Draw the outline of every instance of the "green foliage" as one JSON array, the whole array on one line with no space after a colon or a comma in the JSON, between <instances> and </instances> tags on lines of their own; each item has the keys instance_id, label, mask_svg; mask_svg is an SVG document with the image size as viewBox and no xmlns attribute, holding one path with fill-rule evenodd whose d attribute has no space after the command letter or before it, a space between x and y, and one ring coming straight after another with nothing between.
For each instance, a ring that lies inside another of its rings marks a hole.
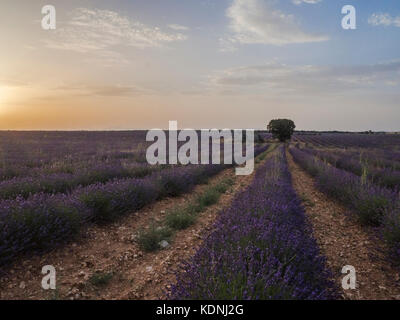
<instances>
[{"instance_id":1,"label":"green foliage","mask_svg":"<svg viewBox=\"0 0 400 320\"><path fill-rule=\"evenodd\" d=\"M400 218L397 212L400 212L400 205L398 204L399 207L391 213L385 215L383 228L383 232L384 238L393 252L394 253L394 257L400 265L399 249L400 237Z\"/></svg>"},{"instance_id":2,"label":"green foliage","mask_svg":"<svg viewBox=\"0 0 400 320\"><path fill-rule=\"evenodd\" d=\"M273 119L275 120L271 120L267 127L268 131L272 133L273 137L278 139L282 142L283 142L290 139L294 131L295 127L295 125L293 121L288 119Z\"/></svg>"},{"instance_id":3,"label":"green foliage","mask_svg":"<svg viewBox=\"0 0 400 320\"><path fill-rule=\"evenodd\" d=\"M214 204L218 202L220 195L226 192L234 183L234 179L230 178L227 178L222 181L214 186L208 187L204 193L196 198L194 202L190 203L185 207L175 209L168 213L165 219L165 222L168 227L175 230L180 230L185 229L194 223L196 219L196 215L201 212L205 210L206 207Z\"/></svg>"},{"instance_id":4,"label":"green foliage","mask_svg":"<svg viewBox=\"0 0 400 320\"><path fill-rule=\"evenodd\" d=\"M195 222L195 216L191 210L189 209L183 208L185 209L180 209L173 211L167 215L165 221L168 227L172 229L178 230L182 230L187 228Z\"/></svg>"},{"instance_id":5,"label":"green foliage","mask_svg":"<svg viewBox=\"0 0 400 320\"><path fill-rule=\"evenodd\" d=\"M150 252L160 249L160 242L163 240L169 240L175 230L182 230L187 228L195 223L197 215L205 210L209 206L217 203L221 195L227 191L234 183L234 178L224 178L222 181L215 185L207 187L203 193L194 199L195 200L183 207L177 207L168 212L163 222L163 226L156 226L154 223L149 229L140 231L138 237L138 243L143 250Z\"/></svg>"},{"instance_id":6,"label":"green foliage","mask_svg":"<svg viewBox=\"0 0 400 320\"><path fill-rule=\"evenodd\" d=\"M386 209L390 206L388 199L385 198L379 195L371 195L367 198L363 197L357 203L357 207L359 214L359 218L362 223L368 225L376 226L380 225Z\"/></svg>"},{"instance_id":7,"label":"green foliage","mask_svg":"<svg viewBox=\"0 0 400 320\"><path fill-rule=\"evenodd\" d=\"M113 273L112 272L108 273L99 272L94 274L89 278L89 282L94 286L98 287L107 285L112 278L113 277Z\"/></svg>"},{"instance_id":8,"label":"green foliage","mask_svg":"<svg viewBox=\"0 0 400 320\"><path fill-rule=\"evenodd\" d=\"M299 197L304 204L304 205L312 207L315 206L315 203L309 198L304 194L300 194Z\"/></svg>"},{"instance_id":9,"label":"green foliage","mask_svg":"<svg viewBox=\"0 0 400 320\"><path fill-rule=\"evenodd\" d=\"M216 188L211 188L207 190L204 193L198 197L197 202L202 206L206 207L214 204L217 203L220 196L220 194L217 190Z\"/></svg>"},{"instance_id":10,"label":"green foliage","mask_svg":"<svg viewBox=\"0 0 400 320\"><path fill-rule=\"evenodd\" d=\"M157 227L153 223L148 230L143 230L139 232L138 239L139 246L145 251L150 252L160 249L160 242L163 240L167 240L171 237L172 233L170 229L165 227Z\"/></svg>"},{"instance_id":11,"label":"green foliage","mask_svg":"<svg viewBox=\"0 0 400 320\"><path fill-rule=\"evenodd\" d=\"M80 199L86 206L90 208L96 212L96 217L100 223L109 222L115 219L117 215L113 209L111 205L111 200L109 196L105 192L97 191L98 192L89 193L81 195Z\"/></svg>"}]
</instances>

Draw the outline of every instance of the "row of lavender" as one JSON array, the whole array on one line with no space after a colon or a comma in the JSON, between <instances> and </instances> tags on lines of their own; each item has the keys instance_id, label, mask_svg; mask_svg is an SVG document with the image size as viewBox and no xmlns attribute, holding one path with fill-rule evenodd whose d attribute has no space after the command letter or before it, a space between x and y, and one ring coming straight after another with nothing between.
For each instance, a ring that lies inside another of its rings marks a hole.
<instances>
[{"instance_id":1,"label":"row of lavender","mask_svg":"<svg viewBox=\"0 0 400 320\"><path fill-rule=\"evenodd\" d=\"M357 215L361 223L379 227L383 236L391 248L395 256L400 257L400 200L398 192L369 183L358 176L354 174L326 164L311 154L300 150L296 148L291 148L290 151L295 161L303 167L309 173L316 178L317 184L320 190L340 201L353 210Z\"/></svg>"},{"instance_id":2,"label":"row of lavender","mask_svg":"<svg viewBox=\"0 0 400 320\"><path fill-rule=\"evenodd\" d=\"M146 131L119 131L91 132L87 131L75 132L11 132L0 132L0 181L17 177L34 177L57 173L74 173L78 171L87 170L96 166L108 166L133 162L142 163L146 162L146 149L152 142L146 142ZM181 145L185 142L179 141L177 145Z\"/></svg>"},{"instance_id":3,"label":"row of lavender","mask_svg":"<svg viewBox=\"0 0 400 320\"><path fill-rule=\"evenodd\" d=\"M43 164L31 167L26 165L24 162L4 163L0 166L0 181L5 180L22 177L36 177L46 175L61 173L65 173L74 174L81 171L90 171L93 167L106 166L123 166L128 163L142 164L146 162L144 151L140 146L130 151L120 151L97 157L91 157L86 159L82 159L79 154L71 154L62 159L54 158L50 155L43 155Z\"/></svg>"},{"instance_id":4,"label":"row of lavender","mask_svg":"<svg viewBox=\"0 0 400 320\"><path fill-rule=\"evenodd\" d=\"M223 169L223 165L208 165L197 167L191 166L164 170L141 179L137 178L116 180L103 184L99 183L76 189L73 193L52 195L41 193L35 194L27 199L19 198L12 200L4 200L0 202L0 265L3 265L21 253L31 251L38 251L53 247L76 234L82 225L89 221L108 221L128 211L134 211L165 196L175 196L191 190L193 186Z\"/></svg>"},{"instance_id":5,"label":"row of lavender","mask_svg":"<svg viewBox=\"0 0 400 320\"><path fill-rule=\"evenodd\" d=\"M337 152L341 154L346 154L355 158L357 158L364 162L379 168L386 168L394 170L400 170L400 154L390 149L385 149L385 150L373 148L360 148L356 147L352 148L344 148L338 147L332 148L322 147L323 151L328 151ZM309 143L305 143L306 148L321 149L321 147Z\"/></svg>"},{"instance_id":6,"label":"row of lavender","mask_svg":"<svg viewBox=\"0 0 400 320\"><path fill-rule=\"evenodd\" d=\"M63 172L53 173L47 168L44 170L30 170L37 173L22 177L15 177L11 179L0 181L0 200L5 199L12 199L18 197L26 198L31 195L37 193L65 193L70 192L79 186L86 186L96 183L104 183L113 179L132 178L143 177L156 171L170 167L168 165L150 166L146 163L128 162L124 163L114 160L113 161L99 162L94 161L90 167L80 167L79 164L75 165L73 172Z\"/></svg>"},{"instance_id":7,"label":"row of lavender","mask_svg":"<svg viewBox=\"0 0 400 320\"><path fill-rule=\"evenodd\" d=\"M325 258L321 255L315 240L311 237L311 227L307 222L301 204L292 187L283 146L278 149L277 153L257 170L254 180L248 188L237 196L230 207L221 212L212 234L206 238L192 259L182 265L182 269L177 276L177 283L173 285L169 295L169 299L328 299L336 296L333 283L329 280L331 276L326 267Z\"/></svg>"},{"instance_id":8,"label":"row of lavender","mask_svg":"<svg viewBox=\"0 0 400 320\"><path fill-rule=\"evenodd\" d=\"M326 146L345 148L353 148L353 147L369 149L374 148L383 150L386 152L391 149L392 156L395 156L397 160L400 160L400 134L367 134L345 133L321 133L317 134L294 134L294 140L303 142Z\"/></svg>"},{"instance_id":9,"label":"row of lavender","mask_svg":"<svg viewBox=\"0 0 400 320\"><path fill-rule=\"evenodd\" d=\"M374 158L372 154L361 152L363 151L349 151L339 152L341 151L319 150L305 147L305 148L300 149L323 160L340 169L346 170L371 181L381 186L397 190L400 188L400 169L400 162L386 160L384 159Z\"/></svg>"},{"instance_id":10,"label":"row of lavender","mask_svg":"<svg viewBox=\"0 0 400 320\"><path fill-rule=\"evenodd\" d=\"M119 162L111 163L94 163L92 167L77 169L72 173L61 172L57 173L51 173L43 172L39 174L22 177L15 177L11 179L0 181L0 199L12 199L18 197L26 198L31 195L37 193L65 193L70 192L79 186L86 186L95 183L104 183L112 179L133 178L143 177L155 171L165 168L167 166L150 166L146 164L134 163L124 165Z\"/></svg>"},{"instance_id":11,"label":"row of lavender","mask_svg":"<svg viewBox=\"0 0 400 320\"><path fill-rule=\"evenodd\" d=\"M63 193L70 192L78 186L85 186L95 183L103 183L113 179L140 177L147 175L166 166L155 168L147 165L145 154L149 142L145 141L145 131L125 132L0 132L0 199L11 199L20 196L26 198L31 195L39 192L50 193ZM185 142L178 142L179 146Z\"/></svg>"},{"instance_id":12,"label":"row of lavender","mask_svg":"<svg viewBox=\"0 0 400 320\"><path fill-rule=\"evenodd\" d=\"M43 171L51 173L65 172L69 172L75 168L86 167L90 166L96 163L109 162L127 159L131 161L144 161L145 149L147 143L145 141L145 131L122 131L118 132L0 132L0 180L30 175L37 173L43 174Z\"/></svg>"},{"instance_id":13,"label":"row of lavender","mask_svg":"<svg viewBox=\"0 0 400 320\"><path fill-rule=\"evenodd\" d=\"M175 196L190 191L195 185L203 182L213 175L228 167L228 165L211 165L187 166L179 166L159 171L143 178L120 179L111 181L103 184L99 183L93 184L86 187L79 187L69 194L53 194L37 193L25 199L19 196L17 199L0 201L0 266L4 265L23 253L28 252L37 252L52 248L77 234L82 226L90 221L107 222L127 212L137 210L146 205L166 196ZM267 150L268 145L260 145L255 150L255 156Z\"/></svg>"}]
</instances>

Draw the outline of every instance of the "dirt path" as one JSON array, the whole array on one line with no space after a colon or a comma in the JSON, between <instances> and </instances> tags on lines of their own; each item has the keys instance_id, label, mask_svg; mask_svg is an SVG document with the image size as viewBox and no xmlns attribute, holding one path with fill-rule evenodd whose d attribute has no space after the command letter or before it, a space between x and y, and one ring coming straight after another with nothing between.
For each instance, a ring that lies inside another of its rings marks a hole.
<instances>
[{"instance_id":1,"label":"dirt path","mask_svg":"<svg viewBox=\"0 0 400 320\"><path fill-rule=\"evenodd\" d=\"M294 188L303 202L306 209L306 213L312 224L315 237L323 253L327 258L328 264L334 275L335 282L342 288L341 281L344 276L341 272L343 266L350 265L356 267L357 285L355 290L342 290L342 298L347 299L400 299L400 281L399 271L391 267L384 257L383 253L385 249L381 241L372 237L372 230L363 227L346 214L349 210L342 206L319 191L314 186L314 180L293 161L291 155L287 152L288 161Z\"/></svg>"},{"instance_id":2,"label":"dirt path","mask_svg":"<svg viewBox=\"0 0 400 320\"><path fill-rule=\"evenodd\" d=\"M192 193L175 198L165 199L148 206L139 211L123 217L116 222L105 226L91 226L76 242L39 257L35 257L16 262L8 275L0 279L0 299L155 299L164 297L163 291L167 285L174 281L174 273L179 263L190 257L201 243L202 236L210 231L219 211L225 206L229 205L235 194L251 183L254 174L247 176L235 176L234 169L227 169L210 179L208 185L215 184L228 177L235 177L231 190L222 195L218 203L209 207L200 214L195 224L190 227L175 234L172 242L168 248L152 253L143 252L135 241L135 237L139 229L148 227L153 221L161 221L167 210L190 201L208 186L204 185L197 186ZM57 290L43 290L41 286L42 277L41 268L46 265L52 265L56 268L57 276ZM113 274L104 286L91 286L89 279L93 273ZM258 167L264 161L254 165Z\"/></svg>"}]
</instances>

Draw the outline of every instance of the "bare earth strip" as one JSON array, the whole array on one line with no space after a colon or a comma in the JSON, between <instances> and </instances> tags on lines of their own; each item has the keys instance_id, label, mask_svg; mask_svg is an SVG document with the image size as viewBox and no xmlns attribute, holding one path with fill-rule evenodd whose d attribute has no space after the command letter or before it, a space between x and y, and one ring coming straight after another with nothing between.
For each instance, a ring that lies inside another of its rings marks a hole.
<instances>
[{"instance_id":1,"label":"bare earth strip","mask_svg":"<svg viewBox=\"0 0 400 320\"><path fill-rule=\"evenodd\" d=\"M179 197L165 199L148 206L139 211L123 217L116 222L105 226L91 226L76 242L39 257L35 257L16 262L8 275L0 279L0 299L150 299L165 298L164 291L167 285L173 282L175 278L174 273L180 263L190 257L200 245L202 237L210 231L219 211L224 207L229 205L235 194L250 184L254 174L247 176L235 176L234 169L227 169L210 179L208 185L213 185L228 177L235 177L235 182L230 191L223 194L217 204L210 206L200 214L195 224L188 228L176 233L170 246L163 250L152 253L143 252L135 241L135 234L142 228L146 228L155 221L161 221L167 210L187 203L204 190L207 186L203 185L196 186L193 192ZM45 265L53 265L57 272L57 290L43 290L41 286L42 277L41 268ZM96 287L90 284L89 277L97 272L114 274L106 286Z\"/></svg>"},{"instance_id":2,"label":"bare earth strip","mask_svg":"<svg viewBox=\"0 0 400 320\"><path fill-rule=\"evenodd\" d=\"M313 232L322 252L327 258L328 264L334 275L334 280L342 291L342 298L347 299L400 299L400 292L399 271L394 268L384 258L385 247L381 241L372 236L373 231L368 228L362 226L348 215L349 210L316 189L313 178L300 168L293 160L291 156L287 151L287 155L294 188L303 201L307 215L313 227ZM356 268L357 286L355 290L343 290L341 283L344 276L341 272L344 265L351 265Z\"/></svg>"}]
</instances>

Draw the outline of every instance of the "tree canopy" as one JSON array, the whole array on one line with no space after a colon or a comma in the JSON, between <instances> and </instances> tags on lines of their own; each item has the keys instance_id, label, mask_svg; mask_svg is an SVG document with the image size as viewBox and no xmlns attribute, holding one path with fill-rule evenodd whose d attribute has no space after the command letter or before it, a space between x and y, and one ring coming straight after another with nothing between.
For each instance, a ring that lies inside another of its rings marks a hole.
<instances>
[{"instance_id":1,"label":"tree canopy","mask_svg":"<svg viewBox=\"0 0 400 320\"><path fill-rule=\"evenodd\" d=\"M272 133L273 137L278 139L283 142L290 139L294 131L295 127L295 125L293 121L288 119L275 119L270 121L267 127L268 131Z\"/></svg>"}]
</instances>

